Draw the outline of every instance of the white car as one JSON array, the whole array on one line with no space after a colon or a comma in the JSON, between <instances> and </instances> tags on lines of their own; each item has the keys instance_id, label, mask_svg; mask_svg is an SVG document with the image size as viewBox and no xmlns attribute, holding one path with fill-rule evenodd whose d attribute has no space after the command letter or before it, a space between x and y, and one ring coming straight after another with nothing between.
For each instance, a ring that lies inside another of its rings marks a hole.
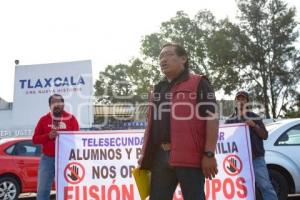
<instances>
[{"instance_id":1,"label":"white car","mask_svg":"<svg viewBox=\"0 0 300 200\"><path fill-rule=\"evenodd\" d=\"M300 118L295 119L282 120L277 122L275 122L266 125L267 130L269 131L269 135L268 139L264 141L265 154L265 158L269 171L272 183L280 199L287 199L287 194L300 193Z\"/></svg>"}]
</instances>

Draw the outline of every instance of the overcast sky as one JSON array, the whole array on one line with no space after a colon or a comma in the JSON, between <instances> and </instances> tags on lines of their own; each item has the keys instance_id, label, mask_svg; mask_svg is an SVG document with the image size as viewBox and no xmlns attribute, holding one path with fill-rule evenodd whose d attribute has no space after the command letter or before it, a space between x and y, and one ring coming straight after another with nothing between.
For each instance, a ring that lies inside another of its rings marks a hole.
<instances>
[{"instance_id":1,"label":"overcast sky","mask_svg":"<svg viewBox=\"0 0 300 200\"><path fill-rule=\"evenodd\" d=\"M92 60L93 68L93 80L97 79L99 71L102 71L107 65L112 64L127 63L132 58L139 55L140 42L143 36L158 31L161 23L168 20L175 15L176 11L183 10L192 17L201 9L208 9L219 19L227 17L234 19L237 13L237 9L235 0L130 0L111 0L107 1L97 0L25 0L6 0L0 2L0 97L8 101L13 101L14 71L14 60L19 59L21 64L26 65L69 61L84 60L88 59ZM300 11L300 0L287 0L288 4L296 7ZM297 19L299 21L299 13Z\"/></svg>"}]
</instances>

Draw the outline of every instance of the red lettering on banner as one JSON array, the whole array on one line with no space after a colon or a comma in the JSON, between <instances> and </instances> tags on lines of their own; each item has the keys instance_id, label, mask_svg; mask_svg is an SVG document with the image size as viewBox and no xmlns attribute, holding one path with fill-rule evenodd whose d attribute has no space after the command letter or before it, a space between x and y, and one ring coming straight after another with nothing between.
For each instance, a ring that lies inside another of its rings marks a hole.
<instances>
[{"instance_id":1,"label":"red lettering on banner","mask_svg":"<svg viewBox=\"0 0 300 200\"><path fill-rule=\"evenodd\" d=\"M75 196L76 200L79 200L79 186L76 186L75 189Z\"/></svg>"},{"instance_id":2,"label":"red lettering on banner","mask_svg":"<svg viewBox=\"0 0 300 200\"><path fill-rule=\"evenodd\" d=\"M212 182L212 188L211 192L212 194L212 199L216 199L216 193L221 191L221 180L219 179L214 179L210 182Z\"/></svg>"},{"instance_id":3,"label":"red lettering on banner","mask_svg":"<svg viewBox=\"0 0 300 200\"><path fill-rule=\"evenodd\" d=\"M101 190L102 198L100 199L105 199L105 187L104 184L101 188Z\"/></svg>"},{"instance_id":4,"label":"red lettering on banner","mask_svg":"<svg viewBox=\"0 0 300 200\"><path fill-rule=\"evenodd\" d=\"M69 191L73 192L71 191L73 191L73 187L71 186L68 186L64 187L64 200L72 200L73 198L73 196L71 195L69 195Z\"/></svg>"},{"instance_id":5,"label":"red lettering on banner","mask_svg":"<svg viewBox=\"0 0 300 200\"><path fill-rule=\"evenodd\" d=\"M217 196L221 194L226 199L232 199L237 197L240 199L244 199L248 197L248 193L246 185L245 186L246 181L244 177L232 178L231 177L223 180L219 179L215 179L211 180L206 179L205 184L205 191L206 199L213 199L213 200L217 199Z\"/></svg>"},{"instance_id":6,"label":"red lettering on banner","mask_svg":"<svg viewBox=\"0 0 300 200\"><path fill-rule=\"evenodd\" d=\"M122 199L127 199L131 200L129 199L134 199L134 190L133 185L130 185L130 190L129 192L126 186L127 185L122 185L122 191L121 189L122 193Z\"/></svg>"},{"instance_id":7,"label":"red lettering on banner","mask_svg":"<svg viewBox=\"0 0 300 200\"><path fill-rule=\"evenodd\" d=\"M87 200L87 187L85 185L83 188L83 198L84 196L83 200Z\"/></svg>"},{"instance_id":8,"label":"red lettering on banner","mask_svg":"<svg viewBox=\"0 0 300 200\"><path fill-rule=\"evenodd\" d=\"M210 194L210 181L207 179L205 179L205 193L206 199L208 199Z\"/></svg>"},{"instance_id":9,"label":"red lettering on banner","mask_svg":"<svg viewBox=\"0 0 300 200\"><path fill-rule=\"evenodd\" d=\"M99 197L96 192L99 192L99 188L95 185L92 185L89 189L89 193L92 199L93 198L96 200L100 200Z\"/></svg>"},{"instance_id":10,"label":"red lettering on banner","mask_svg":"<svg viewBox=\"0 0 300 200\"><path fill-rule=\"evenodd\" d=\"M95 185L87 186L65 186L64 189L64 200L91 200L89 199L96 200L115 200L126 199L131 200L129 199L134 199L134 186L133 184L127 185L123 184L119 186L115 184L115 180L114 179L112 185L106 186L105 185L99 186ZM100 188L101 190L101 195L100 192Z\"/></svg>"},{"instance_id":11,"label":"red lettering on banner","mask_svg":"<svg viewBox=\"0 0 300 200\"><path fill-rule=\"evenodd\" d=\"M230 178L226 178L223 183L223 192L224 196L228 199L232 199L234 197L235 193L235 188L233 180ZM229 189L228 187L229 185Z\"/></svg>"},{"instance_id":12,"label":"red lettering on banner","mask_svg":"<svg viewBox=\"0 0 300 200\"><path fill-rule=\"evenodd\" d=\"M242 177L238 177L240 178L237 178L236 182L237 188L241 190L242 191L239 191L237 192L237 196L240 198L246 198L247 196L247 191L248 193L247 188L245 185L246 182L244 178Z\"/></svg>"},{"instance_id":13,"label":"red lettering on banner","mask_svg":"<svg viewBox=\"0 0 300 200\"><path fill-rule=\"evenodd\" d=\"M117 185L115 185L115 179L114 179L112 184L113 185L109 186L108 191L108 200L120 200L120 191ZM112 196L116 197L114 198L112 198ZM113 195L114 193L116 195Z\"/></svg>"}]
</instances>

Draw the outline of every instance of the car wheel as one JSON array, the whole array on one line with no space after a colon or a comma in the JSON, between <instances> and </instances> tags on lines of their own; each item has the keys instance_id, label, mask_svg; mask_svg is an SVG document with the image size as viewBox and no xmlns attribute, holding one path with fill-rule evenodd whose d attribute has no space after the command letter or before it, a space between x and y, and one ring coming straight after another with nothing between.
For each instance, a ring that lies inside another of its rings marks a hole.
<instances>
[{"instance_id":1,"label":"car wheel","mask_svg":"<svg viewBox=\"0 0 300 200\"><path fill-rule=\"evenodd\" d=\"M288 183L284 176L279 172L275 170L271 169L269 169L269 173L271 181L272 184L279 200L286 200L288 197Z\"/></svg>"},{"instance_id":2,"label":"car wheel","mask_svg":"<svg viewBox=\"0 0 300 200\"><path fill-rule=\"evenodd\" d=\"M20 186L18 182L15 178L7 176L5 177L1 177L0 180L0 199L7 200L17 200L20 193Z\"/></svg>"}]
</instances>

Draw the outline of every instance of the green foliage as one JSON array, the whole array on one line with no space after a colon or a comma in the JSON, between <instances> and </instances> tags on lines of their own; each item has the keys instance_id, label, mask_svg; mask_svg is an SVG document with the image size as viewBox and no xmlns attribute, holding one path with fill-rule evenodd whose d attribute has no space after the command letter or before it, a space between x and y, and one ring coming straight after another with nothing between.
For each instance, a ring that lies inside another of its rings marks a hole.
<instances>
[{"instance_id":1,"label":"green foliage","mask_svg":"<svg viewBox=\"0 0 300 200\"><path fill-rule=\"evenodd\" d=\"M197 73L208 74L209 69L207 65L206 56L206 42L210 35L210 30L216 25L214 16L208 11L202 11L197 14L194 19L190 19L189 16L182 11L178 11L175 16L168 21L161 24L160 33L153 33L144 37L142 41L141 50L145 57L150 59L154 65L158 65L158 58L161 48L161 46L167 42L176 42L182 44L185 48L189 54L189 60L190 68Z\"/></svg>"},{"instance_id":2,"label":"green foliage","mask_svg":"<svg viewBox=\"0 0 300 200\"><path fill-rule=\"evenodd\" d=\"M297 98L295 100L292 104L292 106L288 106L288 108L285 104L283 107L283 111L285 112L284 118L300 118L300 94L298 94Z\"/></svg>"},{"instance_id":3,"label":"green foliage","mask_svg":"<svg viewBox=\"0 0 300 200\"><path fill-rule=\"evenodd\" d=\"M296 97L300 74L299 52L294 45L298 36L296 28L298 24L295 19L296 8L288 8L287 4L280 0L237 0L239 11L237 23L230 22L229 19L216 20L212 13L206 10L200 11L192 18L182 11L178 11L174 17L167 21L162 23L159 32L145 35L141 43L142 60L136 59L131 61L129 65L108 66L100 75L95 85L97 100L105 103L126 102L130 101L138 102L143 101L142 94L147 94L151 85L158 81L160 76L158 58L162 45L168 42L177 42L184 46L189 55L190 70L208 76L217 91L222 89L227 95L240 89L248 90L254 100L264 104L265 114L268 119L271 115L275 118L280 115L282 111L287 113L292 101ZM116 98L115 94L122 96L132 95L131 100Z\"/></svg>"},{"instance_id":4,"label":"green foliage","mask_svg":"<svg viewBox=\"0 0 300 200\"><path fill-rule=\"evenodd\" d=\"M139 59L133 59L129 65L121 64L113 66L110 65L106 67L105 71L99 73L99 77L95 84L95 94L97 101L104 104L119 103L132 103L143 102L147 101L147 97L151 86L156 81L159 79L159 71L156 66L145 64Z\"/></svg>"},{"instance_id":5,"label":"green foliage","mask_svg":"<svg viewBox=\"0 0 300 200\"><path fill-rule=\"evenodd\" d=\"M283 107L297 94L296 90L299 83L300 68L299 67L299 53L295 48L294 43L299 35L296 29L297 23L295 20L296 8L288 8L286 4L280 0L253 0L249 1L243 0L239 0L238 5L241 12L240 17L241 23L240 28L249 39L246 44L245 55L250 55L245 60L245 65L249 70L243 76L249 79L252 83L248 90L257 95L257 100L265 103L265 110L267 118L270 114L275 118L279 115Z\"/></svg>"},{"instance_id":6,"label":"green foliage","mask_svg":"<svg viewBox=\"0 0 300 200\"><path fill-rule=\"evenodd\" d=\"M203 73L209 76L216 90L223 89L226 95L241 88L249 91L252 95L254 100L264 104L265 112L266 117L270 117L270 113L275 118L281 113L283 106L287 104L295 97L300 74L299 54L294 45L298 36L296 28L298 23L295 20L295 8L288 8L286 4L280 0L239 0L237 5L240 11L238 18L239 22L235 24L226 19L217 21L209 11L199 11L192 20L188 15L181 11L177 12L176 16L166 22L162 23L161 28L159 33L153 33L144 37L141 49L146 59L152 60L152 63L157 64L157 59L161 45L171 41L180 43L186 48L189 54L190 64L190 68L197 73Z\"/></svg>"}]
</instances>

